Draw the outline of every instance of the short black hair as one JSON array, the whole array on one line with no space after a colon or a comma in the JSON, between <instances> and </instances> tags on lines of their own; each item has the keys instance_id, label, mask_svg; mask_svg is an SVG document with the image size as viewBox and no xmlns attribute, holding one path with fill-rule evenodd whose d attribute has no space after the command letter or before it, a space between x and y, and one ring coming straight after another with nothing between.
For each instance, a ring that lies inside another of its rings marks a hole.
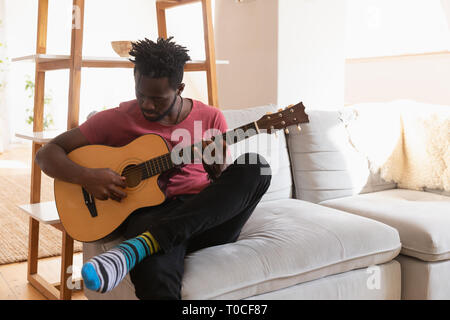
<instances>
[{"instance_id":1,"label":"short black hair","mask_svg":"<svg viewBox=\"0 0 450 320\"><path fill-rule=\"evenodd\" d=\"M167 77L170 85L175 91L183 80L184 68L187 61L191 60L190 56L187 54L188 50L184 47L172 41L173 37L170 37L166 39L160 38L155 42L146 38L132 43L132 48L129 53L134 59L129 60L135 64L134 73L137 69L141 75L153 78L160 78Z\"/></svg>"}]
</instances>

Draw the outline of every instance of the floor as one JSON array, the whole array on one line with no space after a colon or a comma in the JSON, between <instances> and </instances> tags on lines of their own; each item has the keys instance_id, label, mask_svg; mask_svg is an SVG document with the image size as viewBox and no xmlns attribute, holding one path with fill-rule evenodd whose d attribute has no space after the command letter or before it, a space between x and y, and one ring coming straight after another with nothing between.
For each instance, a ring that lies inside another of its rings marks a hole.
<instances>
[{"instance_id":1,"label":"floor","mask_svg":"<svg viewBox=\"0 0 450 320\"><path fill-rule=\"evenodd\" d=\"M21 262L10 264L0 265L0 300L45 300L47 299L32 286L27 282L27 262ZM60 257L52 257L39 260L38 273L39 274L51 283L58 283L60 274ZM20 145L11 149L15 152L9 152L8 155L7 160L18 160L22 161L28 157L29 157L29 147L24 147ZM82 253L78 253L74 255L74 279L79 279L82 265ZM81 290L80 292L73 292L73 300L85 300L86 298Z\"/></svg>"},{"instance_id":2,"label":"floor","mask_svg":"<svg viewBox=\"0 0 450 320\"><path fill-rule=\"evenodd\" d=\"M25 262L10 264L0 266L0 300L45 300L47 299L32 286L27 282L27 263ZM38 273L48 281L52 283L59 283L60 267L60 257L44 258L39 261ZM82 262L82 253L78 253L74 255L74 279L79 279ZM72 298L74 300L87 300L82 291L79 292L74 292Z\"/></svg>"}]
</instances>

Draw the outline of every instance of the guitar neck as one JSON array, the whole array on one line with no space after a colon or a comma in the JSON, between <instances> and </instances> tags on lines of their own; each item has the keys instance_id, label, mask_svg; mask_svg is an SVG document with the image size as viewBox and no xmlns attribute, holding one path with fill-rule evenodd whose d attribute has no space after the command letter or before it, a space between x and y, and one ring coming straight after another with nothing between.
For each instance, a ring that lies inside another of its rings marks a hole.
<instances>
[{"instance_id":1,"label":"guitar neck","mask_svg":"<svg viewBox=\"0 0 450 320\"><path fill-rule=\"evenodd\" d=\"M300 129L300 123L309 123L309 118L305 111L305 106L301 102L295 105L291 105L284 109L280 109L275 113L269 113L265 115L258 120L213 137L209 140L214 141L220 139L230 145L251 137L260 133L261 129L270 134L281 129L285 129L289 126L297 125L299 131ZM160 174L182 164L191 163L193 159L196 159L194 150L203 151L203 140L191 145L180 149L178 146L175 146L172 151L168 153L134 166L141 170L143 180L153 176ZM174 164L173 159L180 163Z\"/></svg>"},{"instance_id":2,"label":"guitar neck","mask_svg":"<svg viewBox=\"0 0 450 320\"><path fill-rule=\"evenodd\" d=\"M222 139L227 142L228 146L241 141L252 136L259 134L259 129L256 121L254 122L253 122L237 128L233 130L230 130L222 134Z\"/></svg>"},{"instance_id":3,"label":"guitar neck","mask_svg":"<svg viewBox=\"0 0 450 320\"><path fill-rule=\"evenodd\" d=\"M169 153L167 153L159 157L151 159L136 166L142 170L142 178L146 179L165 172L177 166L172 161L173 156L178 156L183 157L183 154L189 153L190 159L194 159L194 149L202 150L202 140L185 148L178 150L179 155L173 154L175 150ZM259 133L259 129L256 121L232 130L230 130L220 135L212 137L211 140L214 141L221 137L229 146Z\"/></svg>"}]
</instances>

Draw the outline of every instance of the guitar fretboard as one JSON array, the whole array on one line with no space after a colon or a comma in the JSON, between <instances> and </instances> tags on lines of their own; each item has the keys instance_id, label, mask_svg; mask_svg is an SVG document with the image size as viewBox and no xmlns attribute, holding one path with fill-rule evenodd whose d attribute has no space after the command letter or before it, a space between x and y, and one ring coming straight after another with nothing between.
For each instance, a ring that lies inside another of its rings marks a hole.
<instances>
[{"instance_id":1,"label":"guitar fretboard","mask_svg":"<svg viewBox=\"0 0 450 320\"><path fill-rule=\"evenodd\" d=\"M132 170L140 170L142 179L146 179L160 174L176 167L172 160L172 156L177 156L170 152L139 164L132 168ZM220 135L211 138L212 142L216 140L220 137L227 142L228 146L255 135L259 133L259 131L256 122L251 123L247 124L233 130L230 130ZM190 152L190 159L195 159L193 151L195 147L199 150L202 150L202 141L182 149L182 153Z\"/></svg>"},{"instance_id":2,"label":"guitar fretboard","mask_svg":"<svg viewBox=\"0 0 450 320\"><path fill-rule=\"evenodd\" d=\"M140 164L142 172L142 179L147 179L151 177L162 173L171 169L175 167L171 159L171 157L170 153L168 153Z\"/></svg>"}]
</instances>

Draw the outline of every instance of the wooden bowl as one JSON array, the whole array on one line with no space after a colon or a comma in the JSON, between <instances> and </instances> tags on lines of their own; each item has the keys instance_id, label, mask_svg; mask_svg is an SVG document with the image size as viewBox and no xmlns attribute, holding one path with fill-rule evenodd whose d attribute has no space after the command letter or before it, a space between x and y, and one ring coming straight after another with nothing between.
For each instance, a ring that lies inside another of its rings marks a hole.
<instances>
[{"instance_id":1,"label":"wooden bowl","mask_svg":"<svg viewBox=\"0 0 450 320\"><path fill-rule=\"evenodd\" d=\"M115 52L121 57L129 57L129 52L131 51L132 47L131 41L112 41L111 44L112 47Z\"/></svg>"}]
</instances>

